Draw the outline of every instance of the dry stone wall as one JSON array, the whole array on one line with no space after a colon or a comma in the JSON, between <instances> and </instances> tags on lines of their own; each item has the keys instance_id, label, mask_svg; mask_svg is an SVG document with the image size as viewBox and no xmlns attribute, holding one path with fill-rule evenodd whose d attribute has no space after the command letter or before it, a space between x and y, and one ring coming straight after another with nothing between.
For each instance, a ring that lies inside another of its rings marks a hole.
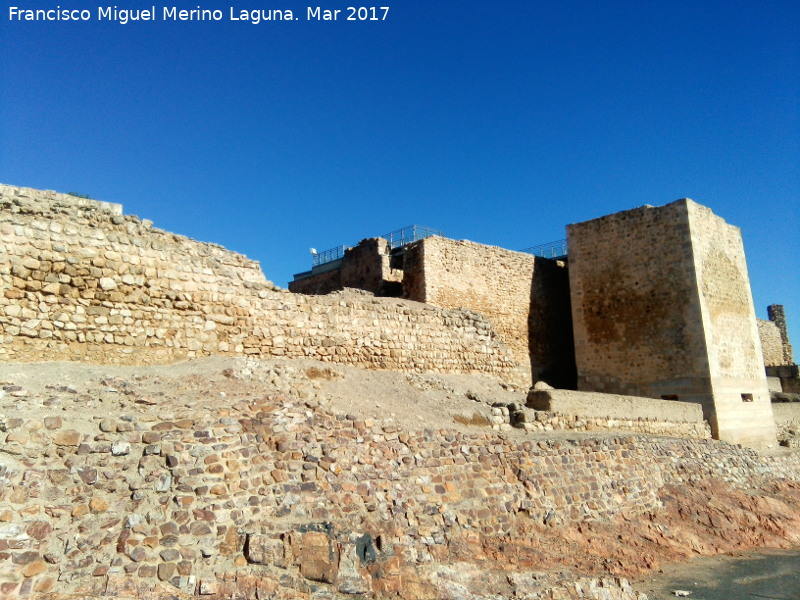
<instances>
[{"instance_id":1,"label":"dry stone wall","mask_svg":"<svg viewBox=\"0 0 800 600\"><path fill-rule=\"evenodd\" d=\"M49 592L90 596L165 596L180 591L212 598L251 597L332 597L311 592L390 595L421 599L441 596L424 574L433 567L469 561L495 547L501 548L504 568L529 569L539 555L535 542L523 538L532 526L603 520L622 514L630 519L661 506L663 487L713 479L744 488L758 487L777 478L800 479L798 454L767 457L739 447L708 441L613 436L562 441L534 440L494 433L461 433L443 430L404 431L393 425L333 413L318 404L272 394L261 394L223 409L143 412L117 416L70 417L63 410L37 419L3 418L0 433L5 448L0 491L0 592L5 599ZM87 402L86 390L55 385L49 391L50 406ZM104 394L136 393L136 382L106 381ZM481 573L513 597L504 569L498 581L485 567ZM47 407L46 398L24 398ZM27 395L17 387L6 393Z\"/></svg>"},{"instance_id":2,"label":"dry stone wall","mask_svg":"<svg viewBox=\"0 0 800 600\"><path fill-rule=\"evenodd\" d=\"M304 296L277 289L265 279L257 263L216 245L199 242L159 230L133 216L122 216L120 206L74 198L66 195L0 185L0 360L75 360L123 364L153 364L218 353L238 355L308 357L369 367L415 371L482 372L512 379L521 377L515 361L486 318L471 311L448 310L400 300L377 300L368 295L352 293L326 297Z\"/></svg>"},{"instance_id":3,"label":"dry stone wall","mask_svg":"<svg viewBox=\"0 0 800 600\"><path fill-rule=\"evenodd\" d=\"M533 381L544 380L556 387L574 387L574 358L570 309L568 272L564 264L530 255L467 241L459 241L433 236L412 244L405 252L403 288L407 297L438 306L450 308L467 307L487 316L500 336L508 345L520 363L529 364Z\"/></svg>"}]
</instances>

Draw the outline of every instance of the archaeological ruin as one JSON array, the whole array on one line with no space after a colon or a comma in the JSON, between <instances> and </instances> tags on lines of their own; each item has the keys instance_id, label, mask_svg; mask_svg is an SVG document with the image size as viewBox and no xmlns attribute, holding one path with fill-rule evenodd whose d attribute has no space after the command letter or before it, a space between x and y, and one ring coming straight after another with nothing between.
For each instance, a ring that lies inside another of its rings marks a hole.
<instances>
[{"instance_id":1,"label":"archaeological ruin","mask_svg":"<svg viewBox=\"0 0 800 600\"><path fill-rule=\"evenodd\" d=\"M369 239L340 255L333 268L299 274L290 285L292 291L323 294L349 286L387 296L387 282L392 281L395 295L442 307L467 308L486 315L519 363L530 369L533 383L542 379L555 387L674 400L700 404L716 438L751 445L774 445L775 435L765 364L775 373L784 364L782 389L792 387L792 357L781 306L770 307L770 321L756 320L740 232L697 203L684 199L659 208L645 207L567 226L569 255L552 259L433 235L394 249L381 239ZM375 264L372 279L352 276Z\"/></svg>"},{"instance_id":2,"label":"archaeological ruin","mask_svg":"<svg viewBox=\"0 0 800 600\"><path fill-rule=\"evenodd\" d=\"M770 395L788 397L800 390L783 308L773 304L767 321L756 320L740 231L692 200L643 207L567 226L568 250L548 258L444 237L439 231L395 239L369 238L314 264L282 290L267 280L258 263L224 248L166 232L110 203L0 184L0 598L227 598L323 599L539 598L645 600L627 581L671 561L753 547L800 546L800 453L775 444L800 429L799 403L771 404Z\"/></svg>"},{"instance_id":3,"label":"archaeological ruin","mask_svg":"<svg viewBox=\"0 0 800 600\"><path fill-rule=\"evenodd\" d=\"M201 243L153 228L149 222L123 214L121 206L56 193L2 186L2 321L0 357L6 360L82 360L123 364L154 364L212 354L314 358L386 370L487 373L519 383L543 381L556 388L692 402L701 406L715 438L756 446L776 443L765 364L789 392L796 375L781 306L770 307L771 321L756 321L739 230L688 199L657 208L644 207L568 226L568 255L553 259L444 237L436 230L408 228L340 250L291 282L287 293L268 282L257 263L216 245ZM353 288L373 293L342 298L330 293Z\"/></svg>"}]
</instances>

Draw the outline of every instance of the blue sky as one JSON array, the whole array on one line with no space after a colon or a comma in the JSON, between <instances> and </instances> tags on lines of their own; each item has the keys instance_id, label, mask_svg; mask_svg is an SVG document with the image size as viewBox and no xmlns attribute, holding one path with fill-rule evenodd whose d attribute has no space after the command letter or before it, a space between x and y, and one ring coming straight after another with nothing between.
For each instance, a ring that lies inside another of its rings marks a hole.
<instances>
[{"instance_id":1,"label":"blue sky","mask_svg":"<svg viewBox=\"0 0 800 600\"><path fill-rule=\"evenodd\" d=\"M221 22L96 22L98 0L8 0L0 19L0 182L82 194L124 204L126 212L151 219L161 228L220 244L260 261L268 278L280 285L310 266L309 246L320 250L416 223L440 229L451 237L518 249L565 237L564 225L647 204L658 205L689 196L742 229L758 315L764 319L767 303L785 303L795 344L800 348L800 8L797 1L549 2L527 1L391 2L387 20L375 22L308 22L305 4L240 2L179 3L165 0L155 6L220 8L226 17ZM84 8L93 11L91 22L9 22L7 5L25 8ZM293 9L300 21L253 24L227 21L229 8ZM118 8L146 8L153 3L118 0ZM348 3L322 5L344 10Z\"/></svg>"}]
</instances>

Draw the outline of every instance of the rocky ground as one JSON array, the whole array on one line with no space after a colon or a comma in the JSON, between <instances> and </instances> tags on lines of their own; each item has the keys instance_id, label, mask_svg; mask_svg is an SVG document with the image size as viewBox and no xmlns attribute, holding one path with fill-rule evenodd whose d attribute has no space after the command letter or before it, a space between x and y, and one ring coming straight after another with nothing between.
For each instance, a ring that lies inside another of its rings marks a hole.
<instances>
[{"instance_id":1,"label":"rocky ground","mask_svg":"<svg viewBox=\"0 0 800 600\"><path fill-rule=\"evenodd\" d=\"M491 377L459 375L402 373L368 370L311 360L264 360L212 357L163 367L113 367L74 363L0 364L0 410L5 417L36 419L60 413L66 417L90 414L95 418L105 414L188 414L200 408L215 410L264 393L281 393L328 408L337 413L354 414L360 418L399 426L406 430L427 427L472 431L489 423L492 403L524 403L528 390L500 383ZM30 403L26 398L49 396L43 403Z\"/></svg>"},{"instance_id":2,"label":"rocky ground","mask_svg":"<svg viewBox=\"0 0 800 600\"><path fill-rule=\"evenodd\" d=\"M492 403L524 403L527 391L479 376L416 374L370 371L312 361L228 359L216 357L164 367L113 367L63 363L0 364L0 476L0 497L12 502L0 509L0 549L0 595L78 593L81 583L36 577L51 565L69 560L69 541L64 556L19 547L39 539L43 548L53 528L35 512L48 512L46 504L22 502L8 486L36 479L25 475L26 464L41 469L42 440L51 440L52 461L64 460L65 448L95 452L107 439L111 455L117 456L110 435L124 436L133 432L135 423L153 423L152 431L137 435L154 441L144 449L139 468L156 451L158 424L169 423L172 429L191 428L199 415L212 413L236 418L235 407L288 397L308 414L331 414L360 425L363 431L412 432L425 428L469 434L492 431ZM433 591L439 598L641 598L625 580L641 579L675 561L757 547L787 548L800 545L800 481L777 478L747 490L716 479L694 480L691 486L664 486L660 493L661 509L640 514L623 513L609 521L530 521L510 539L494 535L463 539L461 545L452 543L436 564L417 564L406 589L386 591L408 598L425 598ZM529 433L514 429L499 434L510 440L554 440L581 437L601 445L619 434ZM70 507L73 520L87 516L110 517L107 494ZM175 553L176 576L192 560L192 553L165 548L160 557ZM36 524L9 542L19 519L13 505L25 506L24 521ZM147 593L127 590L140 597L176 594L158 569L162 587ZM246 548L240 567L245 580L256 561ZM72 465L84 482L99 475L67 459L65 465ZM115 538L119 553L134 557L136 552ZM310 588L297 597L335 597ZM92 570L90 576L107 576L108 566ZM53 504L70 504L73 498L51 498ZM433 583L431 588L414 581L414 577ZM208 595L221 597L219 590L208 588ZM109 531L120 519L109 519Z\"/></svg>"}]
</instances>

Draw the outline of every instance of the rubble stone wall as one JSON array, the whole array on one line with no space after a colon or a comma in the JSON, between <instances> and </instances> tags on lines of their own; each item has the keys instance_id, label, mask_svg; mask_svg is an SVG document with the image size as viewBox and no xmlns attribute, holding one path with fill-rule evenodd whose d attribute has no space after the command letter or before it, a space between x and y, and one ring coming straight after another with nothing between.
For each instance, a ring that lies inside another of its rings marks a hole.
<instances>
[{"instance_id":1,"label":"rubble stone wall","mask_svg":"<svg viewBox=\"0 0 800 600\"><path fill-rule=\"evenodd\" d=\"M564 264L523 253L486 245L434 236L412 244L405 252L403 285L406 297L446 308L465 307L485 315L521 364L530 364L532 381L544 380L556 387L574 387L574 357L570 309L568 272Z\"/></svg>"},{"instance_id":2,"label":"rubble stone wall","mask_svg":"<svg viewBox=\"0 0 800 600\"><path fill-rule=\"evenodd\" d=\"M392 259L387 240L380 238L369 238L361 241L358 245L346 249L343 257L335 268L329 268L330 262L315 268L309 273L302 274L289 283L289 290L296 293L311 294L325 294L347 288L352 288L368 291L378 296L389 296L400 297L402 293L402 285L403 269L392 267Z\"/></svg>"},{"instance_id":3,"label":"rubble stone wall","mask_svg":"<svg viewBox=\"0 0 800 600\"><path fill-rule=\"evenodd\" d=\"M793 351L789 336L786 319L784 306L774 304L767 307L769 320L776 325L780 335L783 355L781 365L794 365Z\"/></svg>"},{"instance_id":4,"label":"rubble stone wall","mask_svg":"<svg viewBox=\"0 0 800 600\"><path fill-rule=\"evenodd\" d=\"M0 592L6 598L55 591L63 593L149 597L158 585L220 599L258 589L258 595L308 593L311 587L323 585L343 593L399 593L406 598L436 597L421 576L427 565L472 560L495 540L501 541L506 568L531 563L537 556L536 544L524 537L532 525L608 519L623 513L629 518L660 507L663 486L715 479L744 488L757 487L777 477L800 479L800 454L764 456L743 448L718 442L644 437L605 437L563 441L537 441L495 433L466 433L425 429L413 431L334 414L319 406L272 396L241 402L225 410L176 412L168 415L95 416L74 422L56 413L39 420L4 418L0 434L5 451L0 480ZM66 403L84 390L54 386L51 393Z\"/></svg>"},{"instance_id":5,"label":"rubble stone wall","mask_svg":"<svg viewBox=\"0 0 800 600\"><path fill-rule=\"evenodd\" d=\"M53 193L0 185L0 360L71 360L123 364L153 364L212 354L308 357L369 367L412 371L481 372L514 379L520 375L514 359L484 317L471 311L448 310L401 300L379 300L359 293L324 297L304 296L277 289L265 279L257 262L213 244L202 243L153 228L148 222L109 209L109 205Z\"/></svg>"},{"instance_id":6,"label":"rubble stone wall","mask_svg":"<svg viewBox=\"0 0 800 600\"><path fill-rule=\"evenodd\" d=\"M777 403L773 403L773 410L779 439L784 440L790 439L794 441L794 447L800 447L800 402L781 402Z\"/></svg>"},{"instance_id":7,"label":"rubble stone wall","mask_svg":"<svg viewBox=\"0 0 800 600\"><path fill-rule=\"evenodd\" d=\"M773 321L758 319L757 323L764 362L766 367L784 365L784 352L783 345L779 329Z\"/></svg>"}]
</instances>

